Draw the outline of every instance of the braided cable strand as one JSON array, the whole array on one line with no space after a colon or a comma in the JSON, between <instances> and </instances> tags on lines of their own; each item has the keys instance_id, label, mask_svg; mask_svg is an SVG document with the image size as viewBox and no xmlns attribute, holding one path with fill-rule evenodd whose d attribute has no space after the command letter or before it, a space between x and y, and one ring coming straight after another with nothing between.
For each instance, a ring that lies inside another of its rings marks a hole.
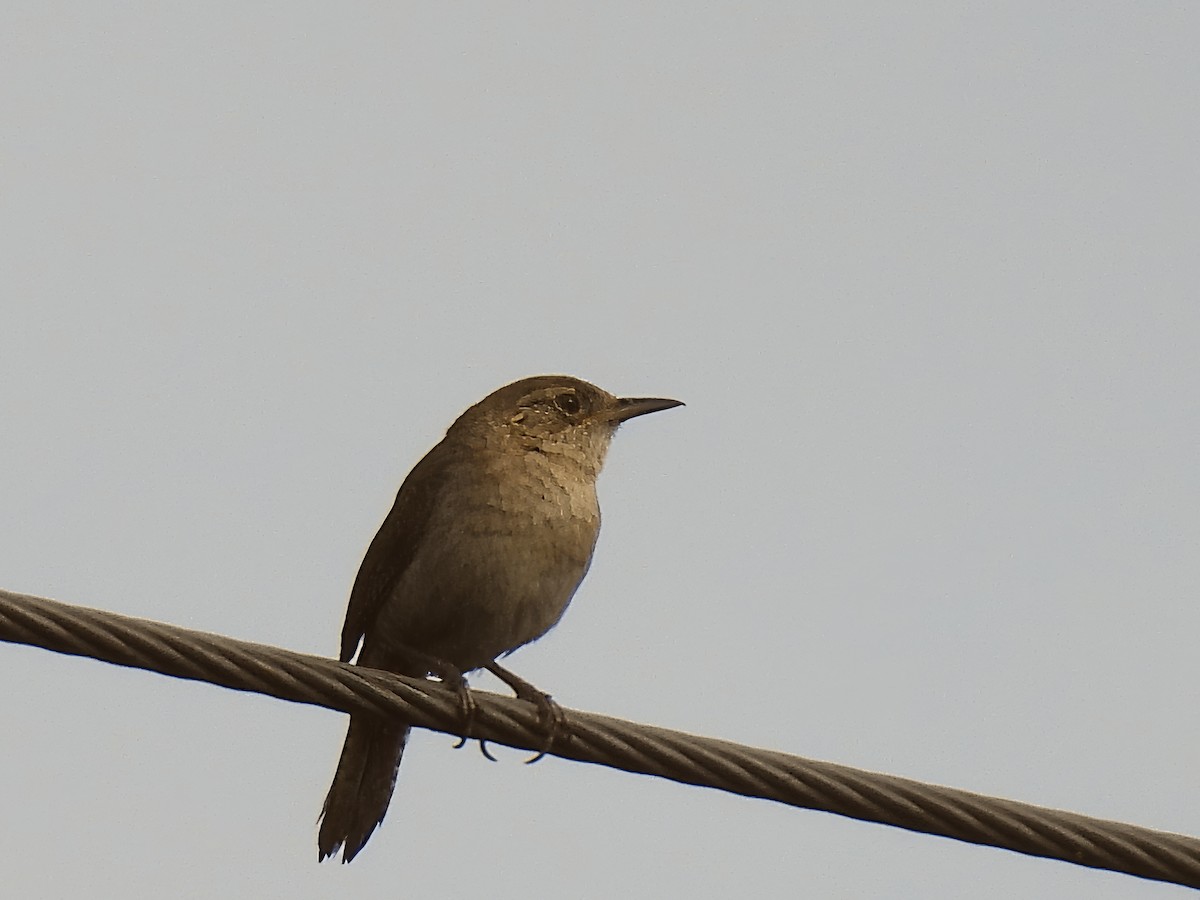
<instances>
[{"instance_id":1,"label":"braided cable strand","mask_svg":"<svg viewBox=\"0 0 1200 900\"><path fill-rule=\"evenodd\" d=\"M566 715L570 739L557 742L551 751L554 755L907 829L1200 889L1200 839L1025 804L572 710ZM24 644L346 712L401 716L422 727L458 735L463 725L456 695L434 682L406 678L278 648L0 590L0 641ZM533 705L490 693L474 692L478 705L471 736L532 751L540 748L543 737Z\"/></svg>"}]
</instances>

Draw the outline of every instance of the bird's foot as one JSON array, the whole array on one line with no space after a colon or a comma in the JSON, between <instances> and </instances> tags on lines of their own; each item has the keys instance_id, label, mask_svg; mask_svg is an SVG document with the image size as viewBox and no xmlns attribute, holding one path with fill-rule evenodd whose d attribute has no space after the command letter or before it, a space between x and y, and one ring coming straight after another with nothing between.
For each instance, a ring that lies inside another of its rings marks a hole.
<instances>
[{"instance_id":1,"label":"bird's foot","mask_svg":"<svg viewBox=\"0 0 1200 900\"><path fill-rule=\"evenodd\" d=\"M548 694L538 689L531 684L493 662L485 667L508 685L519 699L533 704L537 707L539 723L545 734L545 740L537 754L524 762L529 765L540 760L551 750L556 741L569 736L566 716L561 706Z\"/></svg>"},{"instance_id":2,"label":"bird's foot","mask_svg":"<svg viewBox=\"0 0 1200 900\"><path fill-rule=\"evenodd\" d=\"M442 677L443 683L455 691L461 716L463 721L462 735L453 749L458 749L465 745L472 737L477 709L477 705L472 694L468 683L461 673L457 673L457 677Z\"/></svg>"},{"instance_id":3,"label":"bird's foot","mask_svg":"<svg viewBox=\"0 0 1200 900\"><path fill-rule=\"evenodd\" d=\"M426 657L430 672L440 679L443 685L454 691L463 722L462 735L454 748L458 749L470 740L473 731L477 705L464 674L456 667L433 657Z\"/></svg>"}]
</instances>

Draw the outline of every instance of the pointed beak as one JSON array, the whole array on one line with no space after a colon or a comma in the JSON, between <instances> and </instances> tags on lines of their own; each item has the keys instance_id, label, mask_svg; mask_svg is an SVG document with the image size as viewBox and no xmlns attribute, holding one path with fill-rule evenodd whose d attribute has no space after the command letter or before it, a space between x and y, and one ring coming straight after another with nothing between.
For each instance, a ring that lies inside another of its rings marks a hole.
<instances>
[{"instance_id":1,"label":"pointed beak","mask_svg":"<svg viewBox=\"0 0 1200 900\"><path fill-rule=\"evenodd\" d=\"M684 405L680 400L657 398L619 398L612 416L613 420L619 423L635 417Z\"/></svg>"}]
</instances>

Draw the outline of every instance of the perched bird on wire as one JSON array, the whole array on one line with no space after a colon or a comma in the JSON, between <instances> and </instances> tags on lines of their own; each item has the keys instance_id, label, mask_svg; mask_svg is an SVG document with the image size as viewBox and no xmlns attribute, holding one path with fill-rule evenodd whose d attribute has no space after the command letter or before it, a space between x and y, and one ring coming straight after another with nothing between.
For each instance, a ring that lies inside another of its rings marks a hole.
<instances>
[{"instance_id":1,"label":"perched bird on wire","mask_svg":"<svg viewBox=\"0 0 1200 900\"><path fill-rule=\"evenodd\" d=\"M368 549L353 586L341 638L340 660L350 662L361 642L358 664L414 677L435 675L458 692L466 715L473 707L463 674L483 667L505 681L520 698L537 704L552 741L562 713L548 696L497 664L495 660L542 636L559 621L590 565L601 522L595 483L618 425L634 417L682 405L679 401L659 398L618 398L587 382L569 376L551 375L523 379L498 389L465 411L403 481L394 505ZM322 813L318 841L321 860L343 851L343 862L352 861L386 814L410 726L405 722L354 714Z\"/></svg>"}]
</instances>

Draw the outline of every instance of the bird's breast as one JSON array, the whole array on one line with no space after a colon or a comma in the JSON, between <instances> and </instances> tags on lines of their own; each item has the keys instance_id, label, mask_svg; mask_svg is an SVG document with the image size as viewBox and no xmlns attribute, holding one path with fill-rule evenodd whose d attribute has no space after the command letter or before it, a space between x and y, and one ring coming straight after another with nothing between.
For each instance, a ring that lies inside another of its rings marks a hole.
<instances>
[{"instance_id":1,"label":"bird's breast","mask_svg":"<svg viewBox=\"0 0 1200 900\"><path fill-rule=\"evenodd\" d=\"M419 550L395 586L379 623L390 639L446 660L465 670L476 668L543 635L558 622L588 569L600 527L600 514L593 479L576 478L566 467L518 458L497 466L475 467L460 483L450 478L436 503Z\"/></svg>"}]
</instances>

